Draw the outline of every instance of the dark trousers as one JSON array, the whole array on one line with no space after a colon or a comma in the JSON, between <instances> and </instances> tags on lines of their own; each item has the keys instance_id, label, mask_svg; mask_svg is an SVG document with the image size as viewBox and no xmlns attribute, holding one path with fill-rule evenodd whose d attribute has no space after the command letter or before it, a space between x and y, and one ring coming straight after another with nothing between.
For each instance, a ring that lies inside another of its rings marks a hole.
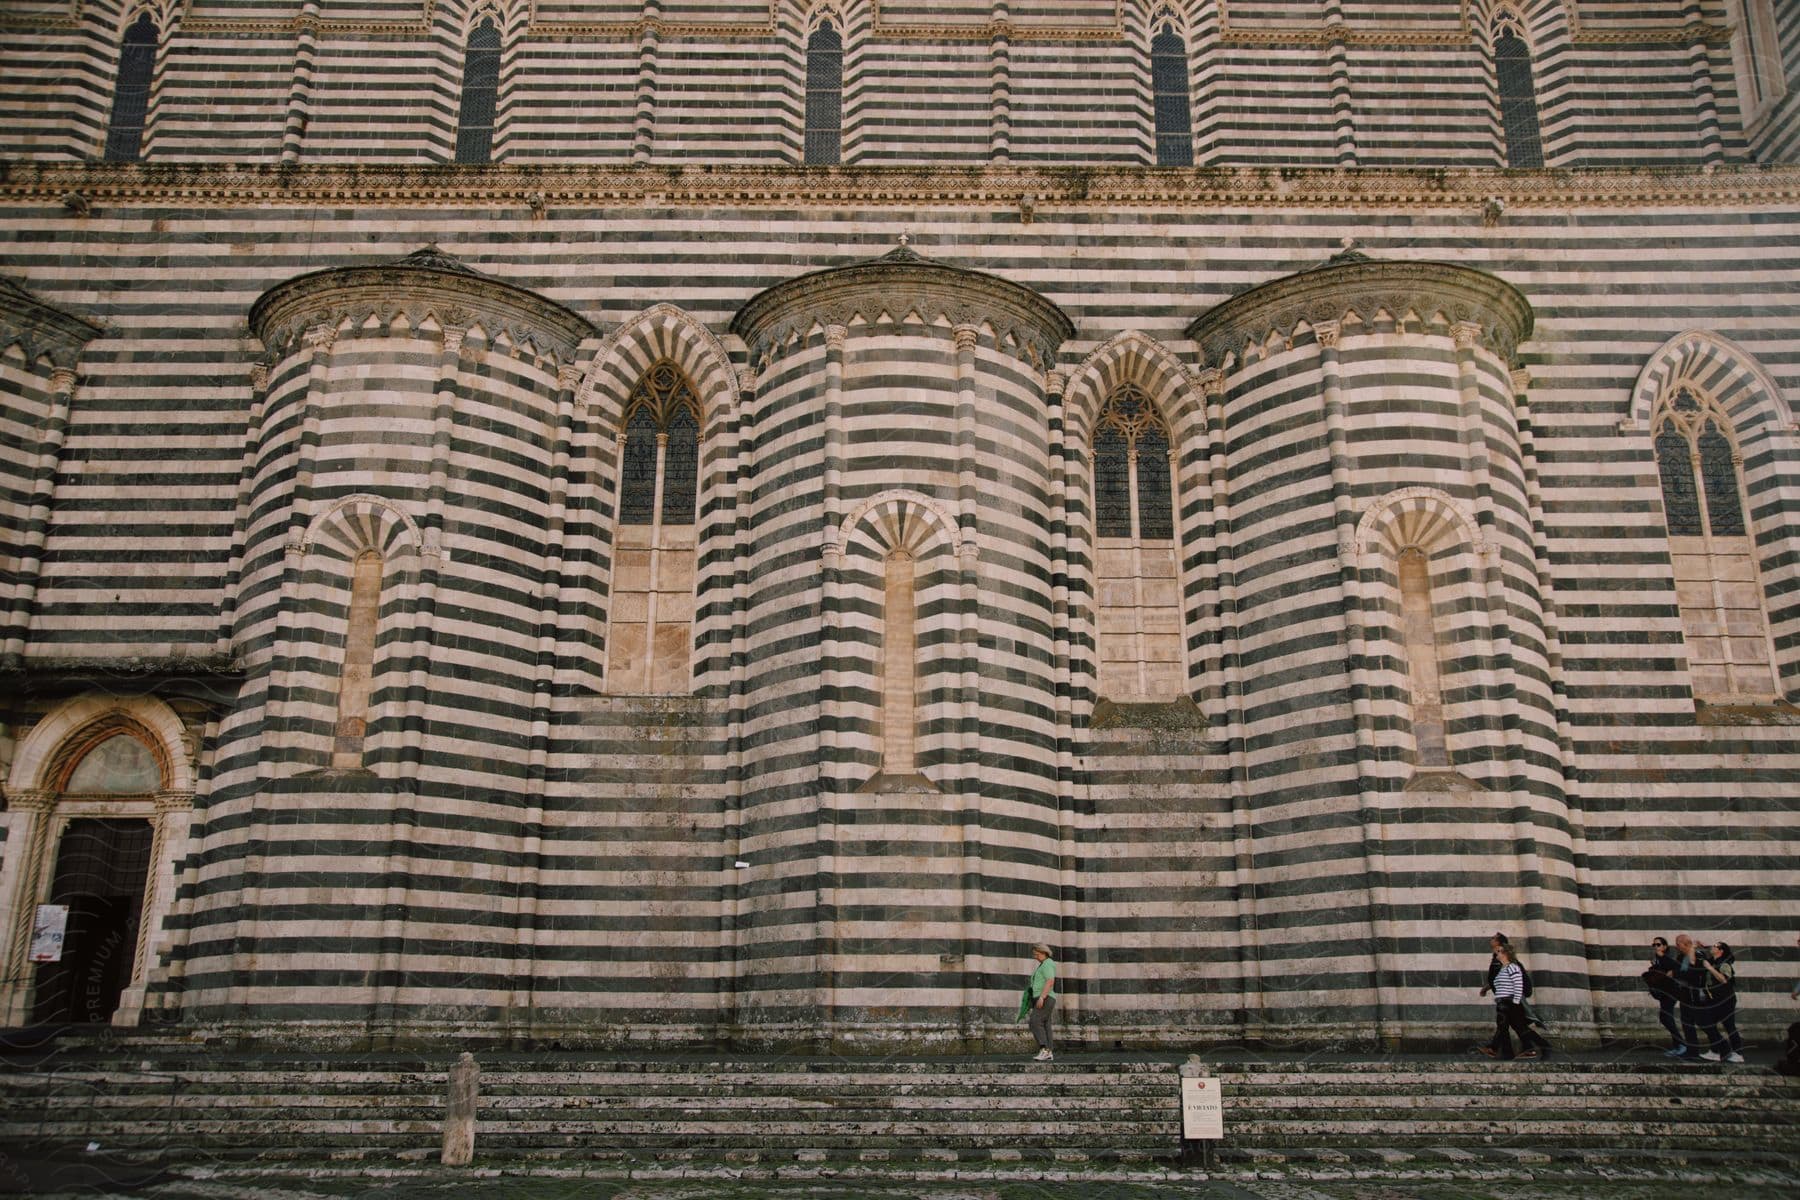
<instances>
[{"instance_id":1,"label":"dark trousers","mask_svg":"<svg viewBox=\"0 0 1800 1200\"><path fill-rule=\"evenodd\" d=\"M1035 1002L1029 1012L1029 1028L1038 1045L1045 1050L1053 1050L1052 1019L1056 1002L1054 993L1043 997L1041 1008Z\"/></svg>"},{"instance_id":2,"label":"dark trousers","mask_svg":"<svg viewBox=\"0 0 1800 1200\"><path fill-rule=\"evenodd\" d=\"M1676 1002L1673 996L1658 996L1659 1010L1659 1021L1668 1032L1674 1045L1686 1045L1676 1021L1675 1013Z\"/></svg>"},{"instance_id":3,"label":"dark trousers","mask_svg":"<svg viewBox=\"0 0 1800 1200\"><path fill-rule=\"evenodd\" d=\"M1498 999L1495 1003L1496 1015L1496 1028L1492 1045L1501 1059L1511 1059L1515 1057L1511 1034L1517 1033L1522 1048L1546 1051L1550 1049L1548 1042L1530 1028L1524 1005L1516 1001Z\"/></svg>"},{"instance_id":4,"label":"dark trousers","mask_svg":"<svg viewBox=\"0 0 1800 1200\"><path fill-rule=\"evenodd\" d=\"M1710 1051L1723 1057L1726 1053L1741 1052L1743 1042L1735 1023L1736 1002L1734 996L1722 1003L1693 1010L1694 1016L1699 1032L1706 1035ZM1697 1042L1690 1040L1688 1044L1693 1047Z\"/></svg>"}]
</instances>

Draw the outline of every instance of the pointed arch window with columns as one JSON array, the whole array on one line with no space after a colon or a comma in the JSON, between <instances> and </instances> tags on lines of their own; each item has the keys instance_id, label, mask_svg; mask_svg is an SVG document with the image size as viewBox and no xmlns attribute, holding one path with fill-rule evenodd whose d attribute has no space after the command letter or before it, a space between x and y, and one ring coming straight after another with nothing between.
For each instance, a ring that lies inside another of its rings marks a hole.
<instances>
[{"instance_id":1,"label":"pointed arch window with columns","mask_svg":"<svg viewBox=\"0 0 1800 1200\"><path fill-rule=\"evenodd\" d=\"M1672 388L1652 416L1651 431L1664 505L1674 575L1695 696L1710 700L1770 700L1779 694L1754 543L1746 522L1742 485L1742 462L1729 417L1711 396L1689 381Z\"/></svg>"},{"instance_id":2,"label":"pointed arch window with columns","mask_svg":"<svg viewBox=\"0 0 1800 1200\"><path fill-rule=\"evenodd\" d=\"M1099 695L1111 700L1174 699L1186 690L1174 517L1172 444L1166 424L1150 398L1133 383L1113 388L1096 419L1093 440L1093 499L1095 524Z\"/></svg>"},{"instance_id":3,"label":"pointed arch window with columns","mask_svg":"<svg viewBox=\"0 0 1800 1200\"><path fill-rule=\"evenodd\" d=\"M1496 16L1493 27L1492 61L1506 165L1515 168L1542 168L1544 163L1538 103L1530 46L1525 38L1522 23L1516 14L1509 11Z\"/></svg>"},{"instance_id":4,"label":"pointed arch window with columns","mask_svg":"<svg viewBox=\"0 0 1800 1200\"><path fill-rule=\"evenodd\" d=\"M491 161L496 120L501 54L501 35L492 13L485 15L471 30L466 42L454 162L466 164L484 164Z\"/></svg>"},{"instance_id":5,"label":"pointed arch window with columns","mask_svg":"<svg viewBox=\"0 0 1800 1200\"><path fill-rule=\"evenodd\" d=\"M690 691L696 536L696 514L701 410L696 387L679 365L666 359L655 362L644 372L625 405L619 443L620 478L612 610L608 643L607 689L616 694L670 694Z\"/></svg>"},{"instance_id":6,"label":"pointed arch window with columns","mask_svg":"<svg viewBox=\"0 0 1800 1200\"><path fill-rule=\"evenodd\" d=\"M1165 13L1159 16L1159 25L1151 40L1150 58L1155 142L1155 161L1158 166L1193 166L1193 144L1188 51L1186 42L1173 20Z\"/></svg>"},{"instance_id":7,"label":"pointed arch window with columns","mask_svg":"<svg viewBox=\"0 0 1800 1200\"><path fill-rule=\"evenodd\" d=\"M143 137L147 123L155 66L161 35L156 22L147 10L128 26L123 35L103 158L109 162L136 162L141 154Z\"/></svg>"}]
</instances>

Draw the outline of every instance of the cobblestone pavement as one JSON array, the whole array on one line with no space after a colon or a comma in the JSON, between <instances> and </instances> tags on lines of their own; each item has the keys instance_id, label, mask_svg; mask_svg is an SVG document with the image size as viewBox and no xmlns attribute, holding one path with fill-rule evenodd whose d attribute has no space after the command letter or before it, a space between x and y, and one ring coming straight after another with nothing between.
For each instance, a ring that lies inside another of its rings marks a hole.
<instances>
[{"instance_id":1,"label":"cobblestone pavement","mask_svg":"<svg viewBox=\"0 0 1800 1200\"><path fill-rule=\"evenodd\" d=\"M1492 1178L1318 1177L1265 1178L1234 1171L1226 1178L1117 1179L1070 1174L1053 1178L938 1181L888 1178L859 1174L852 1178L756 1181L718 1177L657 1181L587 1178L564 1169L541 1173L321 1175L302 1171L256 1176L236 1173L169 1180L122 1192L96 1180L72 1189L29 1193L44 1200L92 1200L96 1197L141 1197L147 1200L764 1200L1191 1200L1691 1200L1697 1189L1738 1200L1786 1200L1800 1193L1800 1177L1772 1171L1748 1171L1720 1180L1626 1179L1602 1175L1580 1178L1535 1179L1530 1172L1492 1173Z\"/></svg>"}]
</instances>

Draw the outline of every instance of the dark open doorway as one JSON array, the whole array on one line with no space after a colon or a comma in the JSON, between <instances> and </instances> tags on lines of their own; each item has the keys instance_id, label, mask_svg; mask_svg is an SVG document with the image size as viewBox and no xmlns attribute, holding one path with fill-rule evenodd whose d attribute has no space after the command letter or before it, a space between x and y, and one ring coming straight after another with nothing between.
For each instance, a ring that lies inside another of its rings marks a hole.
<instances>
[{"instance_id":1,"label":"dark open doorway","mask_svg":"<svg viewBox=\"0 0 1800 1200\"><path fill-rule=\"evenodd\" d=\"M62 961L38 965L32 1020L36 1024L109 1022L131 977L151 855L152 831L149 820L81 818L70 821L61 839L49 903L69 906Z\"/></svg>"}]
</instances>

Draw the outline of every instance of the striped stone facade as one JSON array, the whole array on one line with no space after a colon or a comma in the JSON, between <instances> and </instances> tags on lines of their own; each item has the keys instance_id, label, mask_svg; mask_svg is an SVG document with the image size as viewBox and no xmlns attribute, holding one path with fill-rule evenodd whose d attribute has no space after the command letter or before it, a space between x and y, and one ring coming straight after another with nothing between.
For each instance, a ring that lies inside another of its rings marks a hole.
<instances>
[{"instance_id":1,"label":"striped stone facade","mask_svg":"<svg viewBox=\"0 0 1800 1200\"><path fill-rule=\"evenodd\" d=\"M146 831L148 868L104 875L124 989L101 1019L275 1035L556 1037L603 1043L1006 1045L1028 945L1057 947L1067 1031L1095 1045L1223 1038L1442 1040L1481 1023L1486 934L1511 931L1565 1035L1598 1038L1655 1027L1638 965L1650 934L1694 931L1739 947L1746 1024L1776 1020L1791 980L1800 826L1800 437L1789 402L1800 382L1800 15L1787 3L1321 0L1002 4L178 0L151 6L76 0L0 19L0 914L0 1022L46 1019L50 975L29 961L36 907L59 902L83 830ZM456 164L464 45L484 19L501 31L491 162ZM107 163L121 36L147 10L160 33L137 159ZM842 34L841 164L806 167L807 46L823 20ZM1148 42L1166 27L1188 48L1193 168L1161 167ZM1500 28L1529 45L1544 168L1512 169L1492 51ZM1690 463L1667 448L1676 410L1695 432Z\"/></svg>"}]
</instances>

